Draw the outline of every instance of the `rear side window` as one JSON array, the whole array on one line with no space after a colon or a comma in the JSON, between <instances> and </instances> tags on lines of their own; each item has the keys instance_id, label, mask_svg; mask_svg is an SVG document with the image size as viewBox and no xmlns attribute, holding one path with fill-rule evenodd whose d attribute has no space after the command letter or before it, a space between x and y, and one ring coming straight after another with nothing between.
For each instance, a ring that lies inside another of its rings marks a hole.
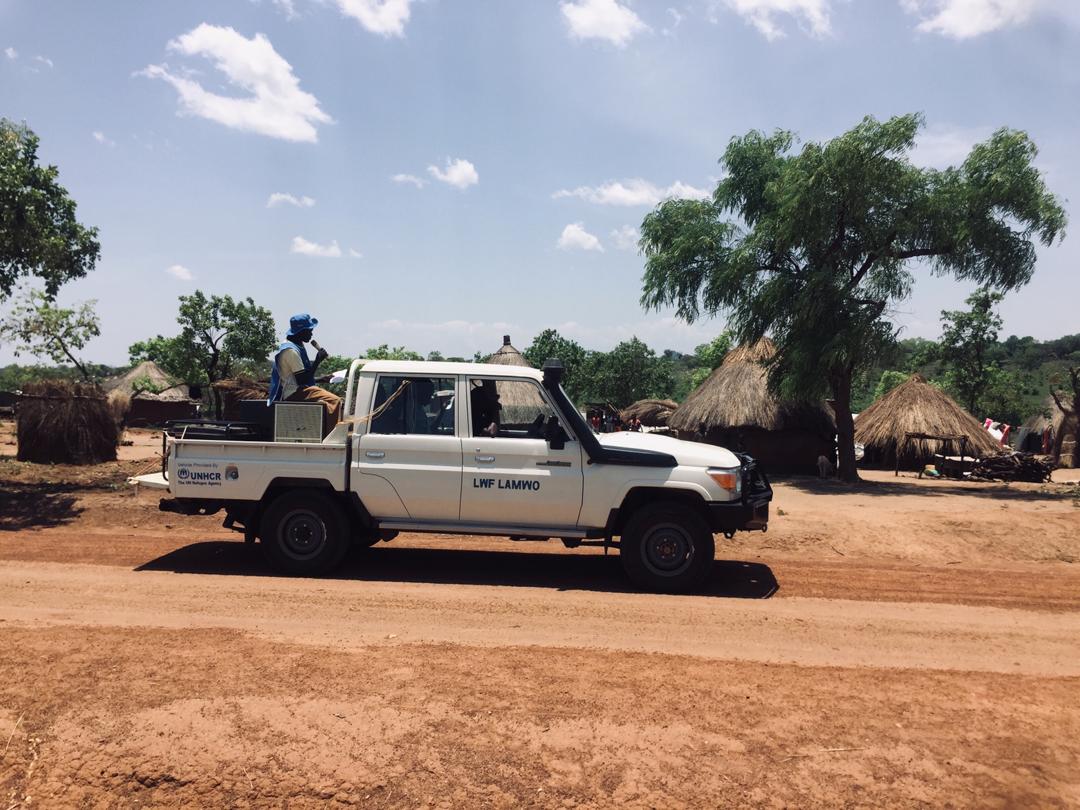
<instances>
[{"instance_id":1,"label":"rear side window","mask_svg":"<svg viewBox=\"0 0 1080 810\"><path fill-rule=\"evenodd\" d=\"M377 379L372 410L371 432L378 434L455 435L455 378L410 377L390 375L382 375Z\"/></svg>"}]
</instances>

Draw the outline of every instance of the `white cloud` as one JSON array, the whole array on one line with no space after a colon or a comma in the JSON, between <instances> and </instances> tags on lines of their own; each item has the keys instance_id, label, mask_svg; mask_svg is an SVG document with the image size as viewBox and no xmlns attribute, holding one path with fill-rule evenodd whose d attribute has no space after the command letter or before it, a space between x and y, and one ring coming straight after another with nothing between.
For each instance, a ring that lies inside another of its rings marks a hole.
<instances>
[{"instance_id":1,"label":"white cloud","mask_svg":"<svg viewBox=\"0 0 1080 810\"><path fill-rule=\"evenodd\" d=\"M52 60L46 57L39 55L34 56L34 61L35 61L46 66L51 69L55 66Z\"/></svg>"},{"instance_id":2,"label":"white cloud","mask_svg":"<svg viewBox=\"0 0 1080 810\"><path fill-rule=\"evenodd\" d=\"M564 250L572 250L576 249L603 252L604 248L596 236L587 232L584 228L583 223L578 222L566 225L557 241L557 247Z\"/></svg>"},{"instance_id":3,"label":"white cloud","mask_svg":"<svg viewBox=\"0 0 1080 810\"><path fill-rule=\"evenodd\" d=\"M961 164L975 144L988 138L992 133L992 127L974 127L970 128L941 125L930 126L916 136L916 146L911 155L911 160L915 165L940 169Z\"/></svg>"},{"instance_id":4,"label":"white cloud","mask_svg":"<svg viewBox=\"0 0 1080 810\"><path fill-rule=\"evenodd\" d=\"M556 192L551 196L555 199L576 197L591 203L602 205L629 206L653 206L664 199L673 198L704 199L710 196L709 190L694 187L681 181L676 181L664 189L640 178L635 178L622 181L612 181L596 187L581 186L571 190L565 189Z\"/></svg>"},{"instance_id":5,"label":"white cloud","mask_svg":"<svg viewBox=\"0 0 1080 810\"><path fill-rule=\"evenodd\" d=\"M308 208L312 207L316 204L316 200L306 195L298 197L288 193L275 192L270 195L266 204L267 208L275 207L286 204L301 208Z\"/></svg>"},{"instance_id":6,"label":"white cloud","mask_svg":"<svg viewBox=\"0 0 1080 810\"><path fill-rule=\"evenodd\" d=\"M648 30L648 26L629 8L613 0L576 0L576 2L561 2L560 8L572 36L578 39L598 39L605 40L619 47L625 47L637 34Z\"/></svg>"},{"instance_id":7,"label":"white cloud","mask_svg":"<svg viewBox=\"0 0 1080 810\"><path fill-rule=\"evenodd\" d=\"M362 27L370 32L384 36L404 36L405 25L410 17L410 6L413 0L334 0L341 13L358 21Z\"/></svg>"},{"instance_id":8,"label":"white cloud","mask_svg":"<svg viewBox=\"0 0 1080 810\"><path fill-rule=\"evenodd\" d=\"M204 23L168 44L169 50L188 56L203 56L213 61L215 67L224 73L232 87L247 92L241 97L220 95L209 91L192 78L174 74L165 64L149 66L138 74L165 80L179 93L180 112L208 119L232 128L290 141L317 142L317 124L332 122L331 118L321 109L315 96L302 90L290 64L276 52L269 40L262 33L248 39L230 27L219 27Z\"/></svg>"},{"instance_id":9,"label":"white cloud","mask_svg":"<svg viewBox=\"0 0 1080 810\"><path fill-rule=\"evenodd\" d=\"M474 165L469 160L447 158L445 171L434 165L428 167L429 174L436 179L460 189L464 189L478 183L479 177Z\"/></svg>"},{"instance_id":10,"label":"white cloud","mask_svg":"<svg viewBox=\"0 0 1080 810\"><path fill-rule=\"evenodd\" d=\"M293 0L273 0L274 5L280 9L285 16L287 20L291 20L295 19L299 16L296 11Z\"/></svg>"},{"instance_id":11,"label":"white cloud","mask_svg":"<svg viewBox=\"0 0 1080 810\"><path fill-rule=\"evenodd\" d=\"M667 14L672 18L672 24L668 27L662 28L661 33L665 36L674 36L676 31L684 19L684 15L674 8L667 8Z\"/></svg>"},{"instance_id":12,"label":"white cloud","mask_svg":"<svg viewBox=\"0 0 1080 810\"><path fill-rule=\"evenodd\" d=\"M349 257L356 259L363 259L363 254L359 251L353 248L349 248Z\"/></svg>"},{"instance_id":13,"label":"white cloud","mask_svg":"<svg viewBox=\"0 0 1080 810\"><path fill-rule=\"evenodd\" d=\"M575 340L590 349L608 351L618 343L636 337L658 351L670 348L689 353L695 346L710 341L723 331L723 323L713 319L705 319L689 324L682 320L669 315L649 314L629 323L613 324L583 323L572 321L557 324L553 326L562 336Z\"/></svg>"},{"instance_id":14,"label":"white cloud","mask_svg":"<svg viewBox=\"0 0 1080 810\"><path fill-rule=\"evenodd\" d=\"M166 268L165 272L177 279L183 281L191 281L195 279L191 271L187 268L179 264L175 264Z\"/></svg>"},{"instance_id":15,"label":"white cloud","mask_svg":"<svg viewBox=\"0 0 1080 810\"><path fill-rule=\"evenodd\" d=\"M328 258L339 258L342 254L341 250L336 240L327 245L321 245L317 243L309 241L300 236L293 237L290 253L292 253L315 257Z\"/></svg>"},{"instance_id":16,"label":"white cloud","mask_svg":"<svg viewBox=\"0 0 1080 810\"><path fill-rule=\"evenodd\" d=\"M423 188L426 184L424 180L412 174L399 173L392 176L392 181L401 184L411 184L418 188Z\"/></svg>"},{"instance_id":17,"label":"white cloud","mask_svg":"<svg viewBox=\"0 0 1080 810\"><path fill-rule=\"evenodd\" d=\"M92 134L93 138L97 143L115 148L116 142L110 139L101 131L93 131Z\"/></svg>"},{"instance_id":18,"label":"white cloud","mask_svg":"<svg viewBox=\"0 0 1080 810\"><path fill-rule=\"evenodd\" d=\"M1010 26L1024 24L1038 11L1052 12L1070 4L1076 5L1074 0L902 0L902 6L910 13L917 15L920 19L917 30L959 39L971 38Z\"/></svg>"},{"instance_id":19,"label":"white cloud","mask_svg":"<svg viewBox=\"0 0 1080 810\"><path fill-rule=\"evenodd\" d=\"M5 47L4 53L7 59L13 61L18 58L18 54L17 50L13 47Z\"/></svg>"},{"instance_id":20,"label":"white cloud","mask_svg":"<svg viewBox=\"0 0 1080 810\"><path fill-rule=\"evenodd\" d=\"M624 225L611 232L611 239L617 249L624 250L637 250L640 237L640 233L638 229L631 225Z\"/></svg>"},{"instance_id":21,"label":"white cloud","mask_svg":"<svg viewBox=\"0 0 1080 810\"><path fill-rule=\"evenodd\" d=\"M714 23L716 19L715 9L720 4L741 16L771 42L787 35L781 28L779 18L785 16L794 18L800 26L816 36L825 36L831 32L830 13L832 0L719 0L719 3L714 2L712 12Z\"/></svg>"}]
</instances>

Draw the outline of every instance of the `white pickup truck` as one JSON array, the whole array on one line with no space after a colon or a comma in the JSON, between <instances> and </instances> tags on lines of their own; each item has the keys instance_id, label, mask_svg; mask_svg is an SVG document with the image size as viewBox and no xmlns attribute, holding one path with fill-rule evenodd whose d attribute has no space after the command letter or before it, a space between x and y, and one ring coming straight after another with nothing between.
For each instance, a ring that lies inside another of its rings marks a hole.
<instances>
[{"instance_id":1,"label":"white pickup truck","mask_svg":"<svg viewBox=\"0 0 1080 810\"><path fill-rule=\"evenodd\" d=\"M348 371L344 418L323 439L305 442L277 440L246 423L194 422L173 424L167 432L163 472L133 479L141 485L166 490L174 497L161 500L161 510L185 514L226 513L225 526L243 532L249 542L259 538L276 569L295 575L321 575L336 567L353 544L372 545L404 531L508 536L514 539L560 538L568 548L585 544L618 547L625 572L639 588L679 593L699 587L713 570L714 533L767 529L771 486L751 458L714 446L641 433L595 434L561 388L562 363L549 361L542 370L472 363L357 360Z\"/></svg>"}]
</instances>

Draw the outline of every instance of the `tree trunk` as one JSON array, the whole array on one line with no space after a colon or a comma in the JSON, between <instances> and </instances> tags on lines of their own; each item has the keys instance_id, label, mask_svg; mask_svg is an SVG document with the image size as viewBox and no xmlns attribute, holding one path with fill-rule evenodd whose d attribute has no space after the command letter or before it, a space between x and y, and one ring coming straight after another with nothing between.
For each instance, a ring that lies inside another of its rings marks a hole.
<instances>
[{"instance_id":1,"label":"tree trunk","mask_svg":"<svg viewBox=\"0 0 1080 810\"><path fill-rule=\"evenodd\" d=\"M854 422L851 412L851 399L852 371L844 370L832 376L832 383L834 402L834 410L837 429L838 471L839 480L852 483L860 481L856 465L854 441Z\"/></svg>"},{"instance_id":2,"label":"tree trunk","mask_svg":"<svg viewBox=\"0 0 1080 810\"><path fill-rule=\"evenodd\" d=\"M215 418L219 420L223 419L223 399L220 391L211 384L211 389L214 406Z\"/></svg>"}]
</instances>

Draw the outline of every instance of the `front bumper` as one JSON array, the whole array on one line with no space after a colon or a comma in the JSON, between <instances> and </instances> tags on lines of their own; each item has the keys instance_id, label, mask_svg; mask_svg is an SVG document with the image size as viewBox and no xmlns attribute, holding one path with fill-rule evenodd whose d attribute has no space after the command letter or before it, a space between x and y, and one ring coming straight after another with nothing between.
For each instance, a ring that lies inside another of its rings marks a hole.
<instances>
[{"instance_id":1,"label":"front bumper","mask_svg":"<svg viewBox=\"0 0 1080 810\"><path fill-rule=\"evenodd\" d=\"M773 496L773 491L764 472L759 469L756 462L749 456L739 455L742 465L742 499L726 502L712 502L707 505L710 525L713 532L730 535L737 531L766 531L769 517L769 505Z\"/></svg>"}]
</instances>

